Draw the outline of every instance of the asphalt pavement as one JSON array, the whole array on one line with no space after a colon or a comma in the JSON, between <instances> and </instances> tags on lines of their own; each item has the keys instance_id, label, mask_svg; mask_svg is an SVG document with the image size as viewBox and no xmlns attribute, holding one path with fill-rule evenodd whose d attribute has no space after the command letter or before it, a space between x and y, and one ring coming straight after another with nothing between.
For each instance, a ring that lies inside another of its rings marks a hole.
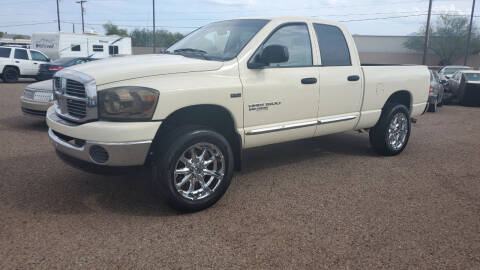
<instances>
[{"instance_id":1,"label":"asphalt pavement","mask_svg":"<svg viewBox=\"0 0 480 270\"><path fill-rule=\"evenodd\" d=\"M14 84L0 83L0 269L116 269L120 268L151 269L480 269L480 107L443 106L435 113L426 113L413 125L409 144L403 153L394 157L377 156L369 146L368 135L351 132L248 150L246 170L235 173L231 186L221 200L209 209L191 214L178 214L152 195L148 182L149 170L120 176L105 176L86 173L64 164L56 155L48 140L47 128L43 120L22 116L18 100L29 80Z\"/></svg>"}]
</instances>

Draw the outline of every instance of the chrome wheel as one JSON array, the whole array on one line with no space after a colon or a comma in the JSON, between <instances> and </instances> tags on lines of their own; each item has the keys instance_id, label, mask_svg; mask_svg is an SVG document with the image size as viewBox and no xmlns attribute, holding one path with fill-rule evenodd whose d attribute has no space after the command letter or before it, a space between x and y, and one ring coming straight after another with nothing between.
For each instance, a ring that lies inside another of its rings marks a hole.
<instances>
[{"instance_id":1,"label":"chrome wheel","mask_svg":"<svg viewBox=\"0 0 480 270\"><path fill-rule=\"evenodd\" d=\"M408 119L406 114L402 112L397 112L393 117L389 125L387 132L387 142L393 150L397 150L401 149L404 145L407 137L408 131Z\"/></svg>"},{"instance_id":2,"label":"chrome wheel","mask_svg":"<svg viewBox=\"0 0 480 270\"><path fill-rule=\"evenodd\" d=\"M205 198L214 193L224 178L225 170L225 159L223 154L218 147L210 143L197 143L184 151L175 165L174 176L174 182L177 192L185 198L189 200L197 200Z\"/></svg>"}]
</instances>

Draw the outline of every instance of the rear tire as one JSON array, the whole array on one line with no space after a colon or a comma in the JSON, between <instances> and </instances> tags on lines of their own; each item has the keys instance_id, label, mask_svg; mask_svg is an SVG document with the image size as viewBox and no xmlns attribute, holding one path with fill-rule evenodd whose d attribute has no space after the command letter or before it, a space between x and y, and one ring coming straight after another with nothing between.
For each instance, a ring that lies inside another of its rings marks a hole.
<instances>
[{"instance_id":1,"label":"rear tire","mask_svg":"<svg viewBox=\"0 0 480 270\"><path fill-rule=\"evenodd\" d=\"M443 106L444 102L443 99L443 95L441 95L437 103L437 107L439 107Z\"/></svg>"},{"instance_id":2,"label":"rear tire","mask_svg":"<svg viewBox=\"0 0 480 270\"><path fill-rule=\"evenodd\" d=\"M233 151L225 137L219 133L204 127L196 126L187 126L176 129L163 139L158 149L161 154L153 161L153 175L152 184L157 194L161 195L171 207L183 212L190 212L199 211L209 207L217 202L223 195L230 184L233 173L234 165Z\"/></svg>"},{"instance_id":3,"label":"rear tire","mask_svg":"<svg viewBox=\"0 0 480 270\"><path fill-rule=\"evenodd\" d=\"M13 83L17 82L20 75L17 69L13 67L5 67L2 74L2 80L7 83Z\"/></svg>"},{"instance_id":4,"label":"rear tire","mask_svg":"<svg viewBox=\"0 0 480 270\"><path fill-rule=\"evenodd\" d=\"M370 143L375 152L381 155L388 156L396 155L402 152L406 146L410 135L411 125L410 113L406 106L401 104L387 104L384 108L381 116L378 122L374 128L370 129L369 136L370 134Z\"/></svg>"},{"instance_id":5,"label":"rear tire","mask_svg":"<svg viewBox=\"0 0 480 270\"><path fill-rule=\"evenodd\" d=\"M430 102L428 109L429 112L436 112L437 110L438 102L436 99L432 105Z\"/></svg>"}]
</instances>

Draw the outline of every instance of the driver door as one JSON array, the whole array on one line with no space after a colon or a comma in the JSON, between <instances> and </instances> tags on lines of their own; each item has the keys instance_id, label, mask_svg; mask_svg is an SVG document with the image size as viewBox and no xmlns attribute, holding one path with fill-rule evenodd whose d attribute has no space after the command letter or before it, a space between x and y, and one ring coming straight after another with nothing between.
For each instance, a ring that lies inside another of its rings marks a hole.
<instances>
[{"instance_id":1,"label":"driver door","mask_svg":"<svg viewBox=\"0 0 480 270\"><path fill-rule=\"evenodd\" d=\"M310 137L314 135L317 123L316 118L318 110L319 87L318 82L319 73L317 68L313 66L313 52L310 31L306 23L289 23L277 27L257 50L249 60L255 59L262 49L270 45L282 45L288 49L289 58L287 62L270 64L260 68L250 68L246 65L241 65L240 70L244 99L244 113L245 147L252 147L292 140Z\"/></svg>"}]
</instances>

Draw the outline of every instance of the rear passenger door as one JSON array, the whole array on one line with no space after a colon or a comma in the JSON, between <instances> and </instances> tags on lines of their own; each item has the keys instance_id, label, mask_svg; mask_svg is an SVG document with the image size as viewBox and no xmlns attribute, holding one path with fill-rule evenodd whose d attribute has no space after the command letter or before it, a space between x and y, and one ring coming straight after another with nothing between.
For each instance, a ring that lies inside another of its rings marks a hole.
<instances>
[{"instance_id":1,"label":"rear passenger door","mask_svg":"<svg viewBox=\"0 0 480 270\"><path fill-rule=\"evenodd\" d=\"M363 95L362 78L362 71L357 57L351 57L356 55L355 46L350 47L345 37L344 31L338 27L333 25L313 23L321 58L321 63L318 68L319 72L320 95L318 117L320 124L317 128L316 135L353 129L358 120Z\"/></svg>"},{"instance_id":2,"label":"rear passenger door","mask_svg":"<svg viewBox=\"0 0 480 270\"><path fill-rule=\"evenodd\" d=\"M29 55L26 49L24 49L16 48L14 52L14 64L18 67L20 71L20 75L24 76L27 75L35 75L36 73L34 72L33 63L34 62L30 61Z\"/></svg>"}]
</instances>

